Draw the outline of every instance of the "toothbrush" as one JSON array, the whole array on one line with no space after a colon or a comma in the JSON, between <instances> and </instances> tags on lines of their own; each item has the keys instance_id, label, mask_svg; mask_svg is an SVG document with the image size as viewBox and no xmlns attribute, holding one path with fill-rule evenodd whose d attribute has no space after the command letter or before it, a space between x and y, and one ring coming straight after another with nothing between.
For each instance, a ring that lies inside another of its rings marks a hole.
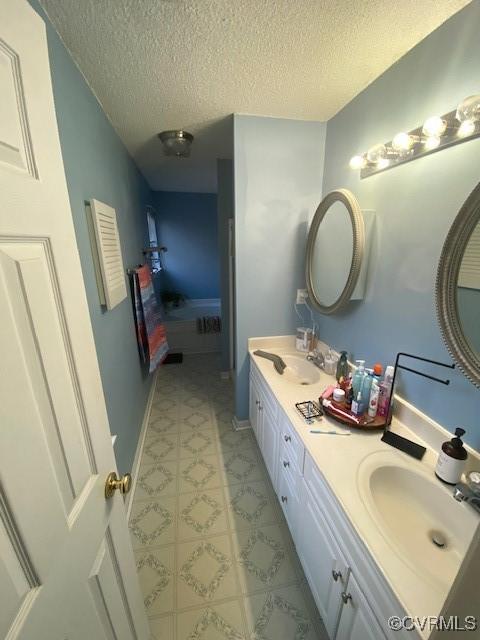
<instances>
[{"instance_id":1,"label":"toothbrush","mask_svg":"<svg viewBox=\"0 0 480 640\"><path fill-rule=\"evenodd\" d=\"M350 436L351 432L350 431L346 432L340 432L332 430L332 431L312 430L310 430L310 433L313 434L333 435L346 436Z\"/></svg>"}]
</instances>

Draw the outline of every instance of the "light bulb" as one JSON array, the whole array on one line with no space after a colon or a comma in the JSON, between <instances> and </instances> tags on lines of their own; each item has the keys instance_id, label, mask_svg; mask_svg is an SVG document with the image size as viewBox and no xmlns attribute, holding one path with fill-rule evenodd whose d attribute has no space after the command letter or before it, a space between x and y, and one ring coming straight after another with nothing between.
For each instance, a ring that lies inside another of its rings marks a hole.
<instances>
[{"instance_id":1,"label":"light bulb","mask_svg":"<svg viewBox=\"0 0 480 640\"><path fill-rule=\"evenodd\" d=\"M428 136L425 141L425 147L427 150L431 150L437 148L440 144L441 141L439 136Z\"/></svg>"},{"instance_id":2,"label":"light bulb","mask_svg":"<svg viewBox=\"0 0 480 640\"><path fill-rule=\"evenodd\" d=\"M384 144L379 143L370 148L367 152L367 158L369 162L373 163L377 163L381 160L386 158L387 154L387 150Z\"/></svg>"},{"instance_id":3,"label":"light bulb","mask_svg":"<svg viewBox=\"0 0 480 640\"><path fill-rule=\"evenodd\" d=\"M458 136L461 137L466 137L472 135L475 131L476 125L474 121L469 119L467 119L462 122L458 130Z\"/></svg>"},{"instance_id":4,"label":"light bulb","mask_svg":"<svg viewBox=\"0 0 480 640\"><path fill-rule=\"evenodd\" d=\"M427 138L433 137L437 138L441 136L445 131L447 127L447 122L438 116L432 116L425 121L422 130Z\"/></svg>"},{"instance_id":5,"label":"light bulb","mask_svg":"<svg viewBox=\"0 0 480 640\"><path fill-rule=\"evenodd\" d=\"M474 95L466 98L458 105L456 113L456 119L461 123L469 120L475 122L480 120L480 95Z\"/></svg>"},{"instance_id":6,"label":"light bulb","mask_svg":"<svg viewBox=\"0 0 480 640\"><path fill-rule=\"evenodd\" d=\"M350 168L354 170L360 170L366 167L367 161L364 155L356 155L351 158L349 164Z\"/></svg>"},{"instance_id":7,"label":"light bulb","mask_svg":"<svg viewBox=\"0 0 480 640\"><path fill-rule=\"evenodd\" d=\"M390 162L389 159L386 158L382 158L378 160L376 164L377 165L377 169L384 169L389 166Z\"/></svg>"},{"instance_id":8,"label":"light bulb","mask_svg":"<svg viewBox=\"0 0 480 640\"><path fill-rule=\"evenodd\" d=\"M410 150L414 143L414 138L407 133L401 132L395 135L392 141L392 145L393 149L399 152L404 152Z\"/></svg>"}]
</instances>

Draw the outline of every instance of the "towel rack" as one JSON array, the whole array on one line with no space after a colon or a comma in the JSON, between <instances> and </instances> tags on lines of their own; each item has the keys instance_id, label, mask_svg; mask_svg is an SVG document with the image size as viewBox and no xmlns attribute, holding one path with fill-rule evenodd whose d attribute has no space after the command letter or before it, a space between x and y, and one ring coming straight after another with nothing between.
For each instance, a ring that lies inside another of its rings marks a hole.
<instances>
[{"instance_id":1,"label":"towel rack","mask_svg":"<svg viewBox=\"0 0 480 640\"><path fill-rule=\"evenodd\" d=\"M134 275L136 271L137 268L140 268L146 265L138 264L136 268L128 268L126 271L127 275Z\"/></svg>"}]
</instances>

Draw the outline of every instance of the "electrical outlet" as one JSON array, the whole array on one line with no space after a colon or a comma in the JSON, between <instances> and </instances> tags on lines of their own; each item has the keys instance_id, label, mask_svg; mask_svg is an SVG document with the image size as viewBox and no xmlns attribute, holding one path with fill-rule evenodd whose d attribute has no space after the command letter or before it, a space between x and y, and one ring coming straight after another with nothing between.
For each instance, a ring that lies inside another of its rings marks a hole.
<instances>
[{"instance_id":1,"label":"electrical outlet","mask_svg":"<svg viewBox=\"0 0 480 640\"><path fill-rule=\"evenodd\" d=\"M306 289L297 289L296 300L296 304L305 304L305 302L308 297L308 293Z\"/></svg>"}]
</instances>

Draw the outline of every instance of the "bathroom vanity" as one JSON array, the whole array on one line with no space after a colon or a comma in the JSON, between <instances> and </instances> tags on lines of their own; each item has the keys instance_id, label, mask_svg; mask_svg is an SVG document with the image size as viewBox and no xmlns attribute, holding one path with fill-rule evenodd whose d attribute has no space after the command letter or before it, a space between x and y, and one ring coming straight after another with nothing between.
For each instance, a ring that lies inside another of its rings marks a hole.
<instances>
[{"instance_id":1,"label":"bathroom vanity","mask_svg":"<svg viewBox=\"0 0 480 640\"><path fill-rule=\"evenodd\" d=\"M335 640L428 637L431 631L390 630L388 622L390 617L438 616L480 519L472 508L453 499L451 487L445 486L434 477L437 446L447 434L444 430L403 401L396 407L402 421L394 418L392 430L427 446L427 453L422 461L415 460L380 441L381 432L353 430L349 437L309 433L313 429L345 431L344 427L325 416L309 427L294 407L296 402L317 400L322 391L335 380L294 351L294 337L250 338L250 421L316 603L330 638ZM271 362L252 354L258 348L282 356L288 366L283 375L278 375ZM470 450L471 465L480 467L476 453ZM413 433L405 424L409 422L416 425Z\"/></svg>"}]
</instances>

